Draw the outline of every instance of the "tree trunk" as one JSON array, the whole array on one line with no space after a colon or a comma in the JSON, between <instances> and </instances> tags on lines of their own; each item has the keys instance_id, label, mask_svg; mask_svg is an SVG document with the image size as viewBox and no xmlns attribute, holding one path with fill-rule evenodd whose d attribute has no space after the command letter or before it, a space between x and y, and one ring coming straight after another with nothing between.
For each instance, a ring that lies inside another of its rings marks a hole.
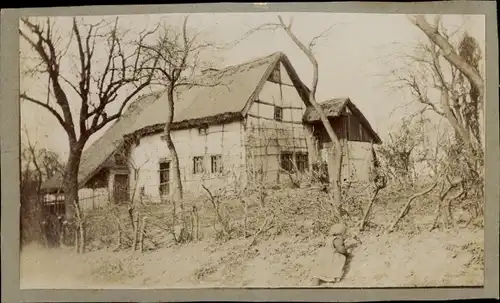
<instances>
[{"instance_id":1,"label":"tree trunk","mask_svg":"<svg viewBox=\"0 0 500 303\"><path fill-rule=\"evenodd\" d=\"M67 163L64 176L63 185L65 200L65 216L61 232L62 235L61 240L63 243L71 240L66 237L76 235L68 231L73 230L78 233L78 229L83 228L81 213L79 209L78 193L79 189L79 185L78 178L80 162L83 149L83 144L71 144L74 146L70 146L70 152ZM82 229L79 236L85 233ZM80 239L81 244L76 246L80 246L84 239Z\"/></svg>"},{"instance_id":2,"label":"tree trunk","mask_svg":"<svg viewBox=\"0 0 500 303\"><path fill-rule=\"evenodd\" d=\"M183 194L178 155L174 144L171 137L171 125L173 121L174 113L174 87L170 84L167 89L167 93L168 111L167 118L165 123L163 140L164 139L167 145L170 154L172 158L172 173L173 189L173 193L172 197L174 201L178 201L182 200ZM182 211L182 204L181 209Z\"/></svg>"},{"instance_id":3,"label":"tree trunk","mask_svg":"<svg viewBox=\"0 0 500 303\"><path fill-rule=\"evenodd\" d=\"M79 169L82 152L82 148L70 148L70 152L65 170L64 183L63 185L65 198L65 217L66 221L70 222L74 220L76 212L75 205L78 205L78 188L79 190L78 177Z\"/></svg>"},{"instance_id":4,"label":"tree trunk","mask_svg":"<svg viewBox=\"0 0 500 303\"><path fill-rule=\"evenodd\" d=\"M309 48L304 45L291 30L291 22L287 27L280 15L278 18L282 27L292 40L308 58L312 65L313 69L313 79L308 98L309 101L319 115L321 121L325 128L327 133L333 144L332 149L334 153L334 161L329 160L328 165L333 165L334 177L330 176L333 182L332 186L333 188L333 201L337 210L341 202L341 192L340 188L341 184L342 154L342 147L339 139L323 110L317 102L315 98L319 77L319 68L318 63L310 47Z\"/></svg>"},{"instance_id":5,"label":"tree trunk","mask_svg":"<svg viewBox=\"0 0 500 303\"><path fill-rule=\"evenodd\" d=\"M446 88L443 88L441 92L440 103L441 101L442 108L446 118L450 123L454 129L457 135L458 134L465 144L467 149L471 155L475 155L474 151L475 149L471 141L468 133L464 127L459 123L450 106L450 98L449 93Z\"/></svg>"},{"instance_id":6,"label":"tree trunk","mask_svg":"<svg viewBox=\"0 0 500 303\"><path fill-rule=\"evenodd\" d=\"M333 153L333 162L330 158L327 165L331 166L334 173L330 178L332 180L333 194L333 199L336 208L341 204L341 192L340 188L341 184L342 153L342 147L339 139L328 119L326 115L322 109L316 101L312 93L309 97L310 102L318 113L328 135L333 144L332 143L331 149L331 153Z\"/></svg>"}]
</instances>

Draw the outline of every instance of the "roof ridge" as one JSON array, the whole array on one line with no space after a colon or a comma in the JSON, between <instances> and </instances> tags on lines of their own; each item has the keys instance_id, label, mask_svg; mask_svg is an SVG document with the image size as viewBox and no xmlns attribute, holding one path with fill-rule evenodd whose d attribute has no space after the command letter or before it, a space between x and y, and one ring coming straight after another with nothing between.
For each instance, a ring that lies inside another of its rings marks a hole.
<instances>
[{"instance_id":1,"label":"roof ridge","mask_svg":"<svg viewBox=\"0 0 500 303\"><path fill-rule=\"evenodd\" d=\"M345 96L343 97L339 97L331 98L318 102L319 104L323 104L328 102L339 101L346 101L350 100L350 97Z\"/></svg>"},{"instance_id":2,"label":"roof ridge","mask_svg":"<svg viewBox=\"0 0 500 303\"><path fill-rule=\"evenodd\" d=\"M230 65L225 67L218 70L219 73L224 73L222 72L226 71L237 68L256 63L260 61L264 61L274 56L278 56L277 55L281 56L283 53L279 51L262 57L254 57L251 59L242 63L238 64Z\"/></svg>"},{"instance_id":3,"label":"roof ridge","mask_svg":"<svg viewBox=\"0 0 500 303\"><path fill-rule=\"evenodd\" d=\"M222 77L226 76L224 74L230 71L244 67L249 65L256 64L257 62L269 60L271 58L279 56L280 58L283 53L281 52L275 52L271 54L264 57L256 57L253 59L240 64L227 67L218 71L214 73L215 77ZM183 108L183 112L188 110L192 107L194 103L190 103L187 107ZM204 93L200 91L196 96L198 96ZM180 111L177 115L181 114L181 112ZM244 110L244 108L240 110Z\"/></svg>"}]
</instances>

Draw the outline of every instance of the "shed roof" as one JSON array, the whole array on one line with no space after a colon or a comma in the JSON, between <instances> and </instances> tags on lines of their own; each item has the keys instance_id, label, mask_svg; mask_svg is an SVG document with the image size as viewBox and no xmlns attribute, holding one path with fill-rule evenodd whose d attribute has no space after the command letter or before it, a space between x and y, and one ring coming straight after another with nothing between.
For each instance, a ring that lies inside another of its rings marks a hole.
<instances>
[{"instance_id":1,"label":"shed roof","mask_svg":"<svg viewBox=\"0 0 500 303\"><path fill-rule=\"evenodd\" d=\"M347 97L340 98L336 98L320 102L319 104L325 113L329 118L334 118L338 117L343 114L346 107L350 110L352 114L358 118L360 122L366 129L374 139L374 143L378 144L382 143L381 139L372 127L367 119L351 100ZM320 118L319 114L312 106L308 106L303 116L303 121L306 123L320 122Z\"/></svg>"}]
</instances>

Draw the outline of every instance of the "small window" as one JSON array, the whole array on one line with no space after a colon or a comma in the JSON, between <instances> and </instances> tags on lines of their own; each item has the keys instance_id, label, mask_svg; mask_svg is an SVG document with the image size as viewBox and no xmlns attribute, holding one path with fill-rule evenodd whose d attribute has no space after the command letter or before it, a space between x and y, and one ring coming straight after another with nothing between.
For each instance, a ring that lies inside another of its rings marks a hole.
<instances>
[{"instance_id":1,"label":"small window","mask_svg":"<svg viewBox=\"0 0 500 303\"><path fill-rule=\"evenodd\" d=\"M274 112L274 119L278 121L282 121L283 117L283 108L276 106L275 105Z\"/></svg>"},{"instance_id":2,"label":"small window","mask_svg":"<svg viewBox=\"0 0 500 303\"><path fill-rule=\"evenodd\" d=\"M208 131L208 125L204 125L198 128L199 134L200 135L205 136L203 135L207 135Z\"/></svg>"},{"instance_id":3,"label":"small window","mask_svg":"<svg viewBox=\"0 0 500 303\"><path fill-rule=\"evenodd\" d=\"M166 195L168 195L170 191L170 163L171 162L168 161L164 162L160 162L159 167L159 174L160 182L159 191L161 196Z\"/></svg>"},{"instance_id":4,"label":"small window","mask_svg":"<svg viewBox=\"0 0 500 303\"><path fill-rule=\"evenodd\" d=\"M308 154L303 152L301 153L297 153L296 156L296 162L298 171L303 172L305 172L308 168Z\"/></svg>"},{"instance_id":5,"label":"small window","mask_svg":"<svg viewBox=\"0 0 500 303\"><path fill-rule=\"evenodd\" d=\"M270 76L269 77L269 81L280 84L281 82L280 68L279 63L273 70Z\"/></svg>"},{"instance_id":6,"label":"small window","mask_svg":"<svg viewBox=\"0 0 500 303\"><path fill-rule=\"evenodd\" d=\"M126 164L126 160L124 156L122 154L118 153L114 155L115 164L119 166L127 165Z\"/></svg>"},{"instance_id":7,"label":"small window","mask_svg":"<svg viewBox=\"0 0 500 303\"><path fill-rule=\"evenodd\" d=\"M289 172L293 171L293 154L290 152L282 152L280 155L280 163L281 169L285 170L285 171Z\"/></svg>"},{"instance_id":8,"label":"small window","mask_svg":"<svg viewBox=\"0 0 500 303\"><path fill-rule=\"evenodd\" d=\"M193 173L195 174L199 174L204 172L203 157L201 156L197 157L194 157L193 160Z\"/></svg>"},{"instance_id":9,"label":"small window","mask_svg":"<svg viewBox=\"0 0 500 303\"><path fill-rule=\"evenodd\" d=\"M222 156L220 155L213 155L215 156L211 156L211 172L214 173L222 173Z\"/></svg>"}]
</instances>

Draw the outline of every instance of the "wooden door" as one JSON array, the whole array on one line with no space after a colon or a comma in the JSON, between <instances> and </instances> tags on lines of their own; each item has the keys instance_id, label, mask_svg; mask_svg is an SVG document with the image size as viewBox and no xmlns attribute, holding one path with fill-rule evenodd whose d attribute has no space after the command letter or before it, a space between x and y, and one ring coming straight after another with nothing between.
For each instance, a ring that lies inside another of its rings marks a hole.
<instances>
[{"instance_id":1,"label":"wooden door","mask_svg":"<svg viewBox=\"0 0 500 303\"><path fill-rule=\"evenodd\" d=\"M129 178L127 174L117 174L113 177L115 178L114 183L114 202L118 204L124 203L129 201Z\"/></svg>"},{"instance_id":2,"label":"wooden door","mask_svg":"<svg viewBox=\"0 0 500 303\"><path fill-rule=\"evenodd\" d=\"M160 181L159 179L160 184L159 189L160 196L165 196L169 194L170 192L170 161L164 161L159 163L159 173Z\"/></svg>"}]
</instances>

